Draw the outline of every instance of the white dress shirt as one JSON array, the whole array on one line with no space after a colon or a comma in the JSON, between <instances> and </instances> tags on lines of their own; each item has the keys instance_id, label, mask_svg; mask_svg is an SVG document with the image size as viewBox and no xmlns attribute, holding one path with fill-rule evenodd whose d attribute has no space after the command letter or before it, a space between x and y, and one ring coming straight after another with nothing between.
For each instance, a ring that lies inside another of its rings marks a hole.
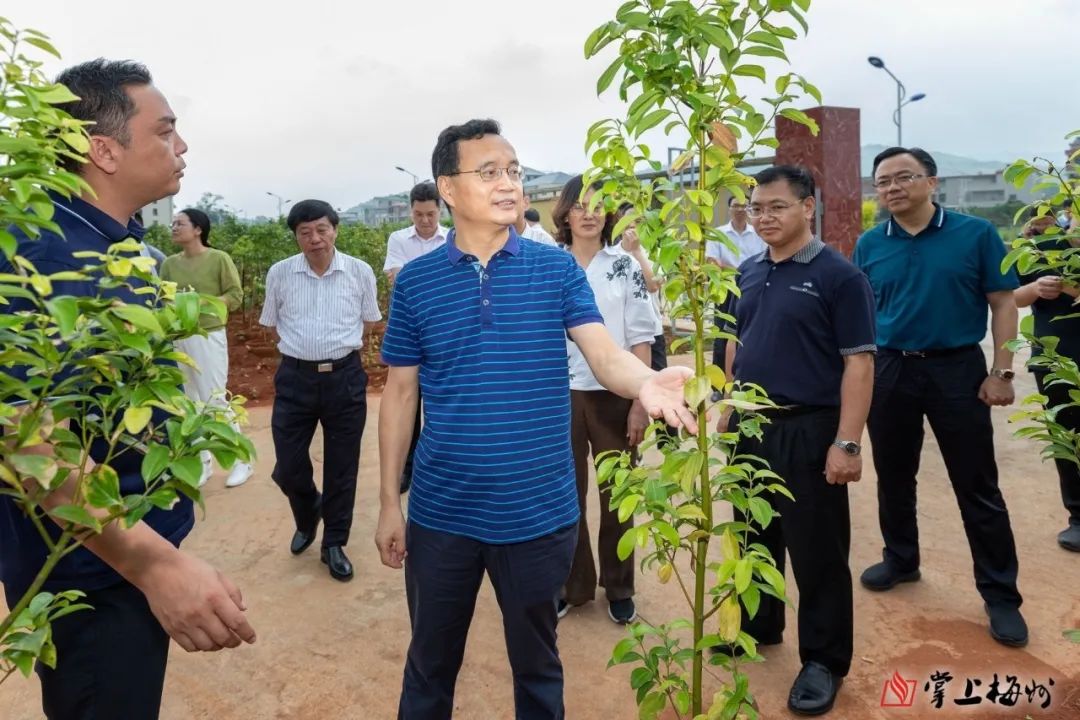
<instances>
[{"instance_id":1,"label":"white dress shirt","mask_svg":"<svg viewBox=\"0 0 1080 720\"><path fill-rule=\"evenodd\" d=\"M723 264L737 268L748 258L758 254L767 249L767 246L749 223L742 232L738 231L729 223L718 228L732 240L737 249L737 254L732 253L731 249L719 242L713 241L707 242L706 251L706 256L717 260Z\"/></svg>"},{"instance_id":2,"label":"white dress shirt","mask_svg":"<svg viewBox=\"0 0 1080 720\"><path fill-rule=\"evenodd\" d=\"M375 322L382 318L377 302L376 280L372 268L364 261L336 250L330 266L321 277L315 273L302 253L275 263L267 273L266 291L260 324L276 328L280 339L278 349L284 355L307 361L337 360L362 347L364 322Z\"/></svg>"},{"instance_id":3,"label":"white dress shirt","mask_svg":"<svg viewBox=\"0 0 1080 720\"><path fill-rule=\"evenodd\" d=\"M526 228L519 236L551 246L558 247L557 243L553 237L538 223L532 224L526 222Z\"/></svg>"},{"instance_id":4,"label":"white dress shirt","mask_svg":"<svg viewBox=\"0 0 1080 720\"><path fill-rule=\"evenodd\" d=\"M409 261L426 254L440 247L445 244L449 230L441 225L437 226L436 234L427 240L422 238L417 234L415 225L391 233L388 239L387 250L383 271L399 270Z\"/></svg>"},{"instance_id":5,"label":"white dress shirt","mask_svg":"<svg viewBox=\"0 0 1080 720\"><path fill-rule=\"evenodd\" d=\"M662 325L649 294L639 262L618 246L608 246L598 252L585 271L605 326L617 345L628 350L634 345L652 342L662 331ZM583 354L574 342L567 340L570 374L570 386L572 390L601 390L605 389L596 379Z\"/></svg>"}]
</instances>

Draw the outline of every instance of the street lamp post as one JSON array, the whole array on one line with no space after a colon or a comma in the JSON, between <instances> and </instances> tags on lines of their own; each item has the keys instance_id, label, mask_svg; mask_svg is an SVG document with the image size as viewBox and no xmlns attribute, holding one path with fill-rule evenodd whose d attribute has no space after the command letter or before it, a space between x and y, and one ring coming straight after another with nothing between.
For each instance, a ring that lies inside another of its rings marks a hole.
<instances>
[{"instance_id":1,"label":"street lamp post","mask_svg":"<svg viewBox=\"0 0 1080 720\"><path fill-rule=\"evenodd\" d=\"M905 99L906 89L902 82L889 69L881 58L874 56L870 56L867 61L874 67L883 70L888 73L896 83L897 87L897 107L893 114L893 121L897 128L897 145L902 147L902 108L908 104L914 102L924 99L926 97L925 93L917 93Z\"/></svg>"},{"instance_id":2,"label":"street lamp post","mask_svg":"<svg viewBox=\"0 0 1080 720\"><path fill-rule=\"evenodd\" d=\"M291 203L291 200L287 200L282 197L281 196L269 191L266 191L266 195L276 198L278 203L278 216L279 218L283 216L283 208L285 204Z\"/></svg>"},{"instance_id":3,"label":"street lamp post","mask_svg":"<svg viewBox=\"0 0 1080 720\"><path fill-rule=\"evenodd\" d=\"M395 169L404 173L412 177L414 186L419 184L419 176L404 168L400 166L395 166Z\"/></svg>"}]
</instances>

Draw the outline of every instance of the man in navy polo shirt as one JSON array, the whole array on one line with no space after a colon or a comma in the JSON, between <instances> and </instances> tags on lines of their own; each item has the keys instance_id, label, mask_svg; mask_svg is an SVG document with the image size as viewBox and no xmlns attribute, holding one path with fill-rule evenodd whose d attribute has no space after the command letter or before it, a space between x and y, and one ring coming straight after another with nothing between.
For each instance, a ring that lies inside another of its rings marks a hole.
<instances>
[{"instance_id":1,"label":"man in navy polo shirt","mask_svg":"<svg viewBox=\"0 0 1080 720\"><path fill-rule=\"evenodd\" d=\"M158 717L170 636L188 651L212 651L256 640L245 618L239 590L212 566L177 549L195 522L191 501L182 497L170 510L154 509L127 531L115 522L58 563L44 586L44 591L82 590L93 609L68 615L53 623L52 631L58 654L55 670L38 664L44 714L51 720L100 719L150 720ZM10 227L19 240L17 251L44 274L80 270L87 264L73 255L82 250L105 252L110 244L131 238L142 239L143 228L130 219L140 207L178 192L187 146L177 133L175 116L144 66L130 61L117 62L100 59L67 69L56 79L81 98L64 108L77 119L93 122L87 163L72 163L95 194L68 199L53 194L54 218L64 235L45 232L36 241ZM9 496L0 496L0 576L10 608L27 589L45 561L47 549L31 522ZM128 303L144 303L146 298L127 290L100 290L96 281L53 281L54 295L116 297ZM123 495L145 492L139 456L128 453L113 459ZM68 503L74 488L65 486L51 493L44 503L47 509ZM26 303L15 297L3 312L26 310ZM101 462L103 455L91 447L91 459ZM6 261L0 263L0 272L14 272ZM4 371L18 375L20 368L5 367Z\"/></svg>"},{"instance_id":2,"label":"man in navy polo shirt","mask_svg":"<svg viewBox=\"0 0 1080 720\"><path fill-rule=\"evenodd\" d=\"M937 439L958 503L972 554L976 584L989 615L991 636L1005 645L1024 646L1029 634L1019 608L1022 601L1017 585L1018 561L1010 520L998 483L990 407L1009 405L1014 401L1012 354L1004 345L1017 334L1017 311L1012 292L1019 284L1012 269L1003 275L1000 265L1007 251L993 225L986 220L948 211L931 200L937 187L936 162L923 149L894 147L881 152L874 160L874 185L891 218L861 236L852 259L869 277L876 298L878 358L873 402L868 425L878 483L879 519L884 541L883 561L868 568L861 576L863 586L879 592L920 578L920 560L916 514L916 484L926 417ZM980 343L986 332L989 306L994 347L993 366L988 374Z\"/></svg>"},{"instance_id":3,"label":"man in navy polo shirt","mask_svg":"<svg viewBox=\"0 0 1080 720\"><path fill-rule=\"evenodd\" d=\"M485 572L489 575L503 614L507 648L514 678L516 717L522 720L553 720L564 718L562 669L556 647L556 603L571 566L579 516L570 433L569 376L565 344L567 335L578 344L598 379L614 393L640 399L651 415L696 432L694 419L682 402L688 368L672 368L656 373L611 341L583 271L569 254L549 246L521 240L513 228L523 201L520 163L494 120L474 120L441 132L431 162L441 196L454 213L455 229L444 248L407 263L395 282L382 354L390 369L380 411L381 510L376 540L384 565L400 569L403 559L412 630L399 708L403 720L440 720L451 717L455 684L478 591ZM407 526L401 510L399 480L415 417L418 386L424 398L424 422L415 457Z\"/></svg>"},{"instance_id":4,"label":"man in navy polo shirt","mask_svg":"<svg viewBox=\"0 0 1080 720\"><path fill-rule=\"evenodd\" d=\"M794 166L775 166L759 173L746 211L767 249L746 259L739 268L738 284L741 293L733 307L738 347L727 345L727 366L737 382L760 384L781 408L771 413L761 439L748 439L738 450L764 458L783 479L794 500L776 494L770 499L780 514L765 529L753 523L759 541L768 547L782 573L787 550L799 591L798 626L800 659L804 664L791 689L787 706L794 712L811 716L829 712L843 677L849 672L853 648L852 580L849 567L850 523L847 483L860 480L862 464L860 443L872 395L875 342L873 296L865 276L844 257L812 235L811 224L815 212L814 181L808 169ZM785 622L785 603L765 595L754 618L743 616L744 628L762 644L781 643Z\"/></svg>"}]
</instances>

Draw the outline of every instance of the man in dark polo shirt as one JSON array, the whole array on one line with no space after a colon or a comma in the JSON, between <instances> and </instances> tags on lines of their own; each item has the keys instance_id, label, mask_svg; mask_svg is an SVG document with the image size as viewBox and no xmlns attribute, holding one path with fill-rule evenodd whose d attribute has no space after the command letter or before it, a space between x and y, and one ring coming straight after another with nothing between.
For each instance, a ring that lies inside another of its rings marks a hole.
<instances>
[{"instance_id":1,"label":"man in dark polo shirt","mask_svg":"<svg viewBox=\"0 0 1080 720\"><path fill-rule=\"evenodd\" d=\"M781 408L768 413L771 422L763 427L763 438L746 440L738 451L762 457L783 478L795 501L777 493L769 499L780 513L765 529L753 523L759 540L769 549L783 573L787 550L799 592L798 623L800 660L804 664L791 689L787 706L795 713L814 716L830 711L843 678L849 672L853 645L852 581L849 567L850 523L847 483L860 480L862 463L860 443L872 395L875 344L873 298L867 279L842 255L812 235L811 224L815 212L814 181L808 169L778 165L758 173L747 212L767 249L742 262L737 282L741 293L733 308L738 346L727 344L727 364L737 382L760 384ZM772 596L763 596L756 616L743 616L744 629L762 644L780 643L785 625L785 604Z\"/></svg>"},{"instance_id":2,"label":"man in dark polo shirt","mask_svg":"<svg viewBox=\"0 0 1080 720\"><path fill-rule=\"evenodd\" d=\"M433 151L432 168L442 198L453 211L456 229L443 248L409 262L396 278L382 354L390 369L380 411L381 509L376 540L384 565L404 569L412 630L398 714L404 720L442 720L451 717L455 685L480 584L487 572L502 610L507 648L514 679L516 719L553 720L564 718L562 667L556 647L556 603L568 576L577 539L578 501L570 439L569 375L565 343L567 335L578 344L600 382L623 397L639 398L651 415L696 433L696 426L682 399L688 368L672 368L656 373L614 343L604 326L585 275L571 255L545 244L522 241L514 228L522 201L521 166L494 120L475 120L443 130ZM407 526L401 511L399 481L415 418L419 386L424 399L424 422L415 457Z\"/></svg>"},{"instance_id":3,"label":"man in dark polo shirt","mask_svg":"<svg viewBox=\"0 0 1080 720\"><path fill-rule=\"evenodd\" d=\"M1054 351L1076 362L1080 362L1080 320L1075 303L1080 290L1064 283L1061 277L1052 271L1044 270L1021 275L1020 280L1023 284L1013 293L1018 307L1031 307L1034 327L1033 334L1040 338L1052 337L1059 338ZM1054 462L1058 474L1062 500L1069 515L1067 527L1057 535L1059 547L1072 552L1080 552L1080 468L1070 459L1056 458ZM1068 383L1048 382L1048 369L1036 363L1030 366L1040 392L1047 397L1046 408L1066 406L1055 415L1055 422L1075 432L1080 431L1080 408L1069 406L1072 401L1068 393L1075 388ZM1030 219L1025 228L1025 235L1036 238L1042 250L1069 250L1071 240L1062 235L1043 235L1047 230L1055 225L1055 217L1051 214ZM1037 347L1032 354L1036 357L1042 354Z\"/></svg>"},{"instance_id":4,"label":"man in dark polo shirt","mask_svg":"<svg viewBox=\"0 0 1080 720\"><path fill-rule=\"evenodd\" d=\"M1006 250L994 226L986 220L948 211L931 200L938 183L934 159L922 149L894 147L881 152L874 160L874 185L891 218L861 236L852 257L869 279L876 297L878 353L874 395L868 426L878 481L879 519L884 540L883 561L868 568L861 576L863 586L879 592L920 578L920 560L916 514L916 484L926 417L937 440L958 502L974 563L975 580L989 616L991 635L1003 645L1026 645L1029 631L1019 609L1022 600L1017 588L1018 559L1007 509L998 485L990 407L1009 405L1014 401L1012 354L1004 345L1017 334L1017 311L1012 292L1018 285L1015 273L1000 271ZM988 306L992 314L993 364L989 373L979 344L986 334Z\"/></svg>"},{"instance_id":5,"label":"man in dark polo shirt","mask_svg":"<svg viewBox=\"0 0 1080 720\"><path fill-rule=\"evenodd\" d=\"M68 615L53 623L52 631L58 654L55 670L38 664L44 714L51 720L100 719L151 720L158 717L170 636L188 651L210 651L254 641L255 635L244 616L244 606L238 589L212 566L176 548L193 527L192 501L182 497L170 510L154 509L127 531L116 522L59 562L44 585L45 591L82 590L93 609ZM87 163L73 165L95 192L69 200L53 194L54 217L64 236L45 231L36 241L9 227L19 240L17 251L45 274L82 269L87 262L73 256L81 251L105 252L111 243L142 238L143 228L130 219L140 207L178 192L187 146L177 133L175 116L144 66L130 61L115 62L99 59L67 69L56 79L81 98L64 109L77 119L93 122ZM0 572L9 608L27 590L46 559L47 549L32 523L9 496L0 496ZM126 289L101 290L95 280L53 281L54 295L114 297L132 304L145 303L145 298ZM121 495L144 493L140 456L127 452L111 462L119 477ZM67 485L49 494L44 504L47 509L67 503L74 489ZM27 310L25 302L15 297L0 312ZM103 461L102 448L90 448L91 459ZM2 371L17 376L25 369L8 367ZM2 261L0 272L13 272L8 262ZM51 448L40 446L41 453L51 453ZM56 537L60 529L48 526Z\"/></svg>"}]
</instances>

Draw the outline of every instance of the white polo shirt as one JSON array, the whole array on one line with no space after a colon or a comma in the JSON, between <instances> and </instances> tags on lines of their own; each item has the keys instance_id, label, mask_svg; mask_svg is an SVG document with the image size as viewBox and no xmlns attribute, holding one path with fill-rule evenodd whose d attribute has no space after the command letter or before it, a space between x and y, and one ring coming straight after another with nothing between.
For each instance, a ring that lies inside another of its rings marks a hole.
<instances>
[{"instance_id":1,"label":"white polo shirt","mask_svg":"<svg viewBox=\"0 0 1080 720\"><path fill-rule=\"evenodd\" d=\"M267 273L265 299L259 324L276 328L280 338L278 349L282 354L306 361L336 360L363 346L363 322L376 322L382 318L377 301L376 279L372 268L364 261L336 250L330 266L322 277L315 273L302 253L293 256L274 264Z\"/></svg>"},{"instance_id":2,"label":"white polo shirt","mask_svg":"<svg viewBox=\"0 0 1080 720\"><path fill-rule=\"evenodd\" d=\"M713 241L708 242L706 248L706 256L717 260L723 264L738 268L746 259L767 249L767 246L749 223L741 233L734 228L732 224L728 223L718 228L732 240L738 250L735 255L728 247L719 242Z\"/></svg>"},{"instance_id":3,"label":"white polo shirt","mask_svg":"<svg viewBox=\"0 0 1080 720\"><path fill-rule=\"evenodd\" d=\"M386 257L382 271L399 270L409 261L426 254L440 247L445 244L449 229L439 225L434 236L429 239L423 239L417 234L415 225L391 233L388 239Z\"/></svg>"},{"instance_id":4,"label":"white polo shirt","mask_svg":"<svg viewBox=\"0 0 1080 720\"><path fill-rule=\"evenodd\" d=\"M526 229L521 233L521 237L552 246L557 247L557 243L553 237L538 223L532 224L526 222Z\"/></svg>"},{"instance_id":5,"label":"white polo shirt","mask_svg":"<svg viewBox=\"0 0 1080 720\"><path fill-rule=\"evenodd\" d=\"M585 271L606 328L618 346L628 350L634 345L653 342L656 336L662 333L661 321L650 297L639 262L617 245L605 247L596 254ZM596 379L583 354L575 343L567 340L571 390L601 390L605 389Z\"/></svg>"}]
</instances>

